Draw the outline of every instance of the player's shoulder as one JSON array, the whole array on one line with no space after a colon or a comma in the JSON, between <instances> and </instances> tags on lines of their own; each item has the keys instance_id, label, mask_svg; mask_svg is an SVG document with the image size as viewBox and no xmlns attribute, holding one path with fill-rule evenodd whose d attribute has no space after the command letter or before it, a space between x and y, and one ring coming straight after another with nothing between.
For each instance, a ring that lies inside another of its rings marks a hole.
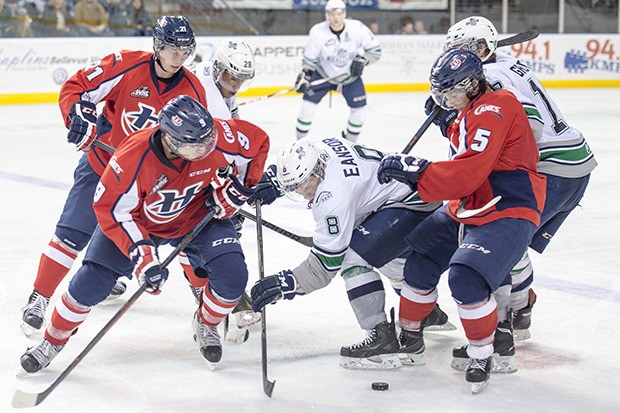
<instances>
[{"instance_id":1,"label":"player's shoulder","mask_svg":"<svg viewBox=\"0 0 620 413\"><path fill-rule=\"evenodd\" d=\"M326 20L321 22L317 23L312 26L309 32L309 35L317 35L328 32L329 30L329 24Z\"/></svg>"},{"instance_id":2,"label":"player's shoulder","mask_svg":"<svg viewBox=\"0 0 620 413\"><path fill-rule=\"evenodd\" d=\"M144 61L150 61L154 53L140 50L128 50L124 49L113 52L109 55L114 56L114 60L118 63L124 63L129 65Z\"/></svg>"},{"instance_id":3,"label":"player's shoulder","mask_svg":"<svg viewBox=\"0 0 620 413\"><path fill-rule=\"evenodd\" d=\"M246 120L238 119L224 119L214 118L214 123L218 131L218 141L217 146L227 153L245 154L253 152L256 148L261 146L264 141L270 139L265 131L258 126Z\"/></svg>"}]
</instances>

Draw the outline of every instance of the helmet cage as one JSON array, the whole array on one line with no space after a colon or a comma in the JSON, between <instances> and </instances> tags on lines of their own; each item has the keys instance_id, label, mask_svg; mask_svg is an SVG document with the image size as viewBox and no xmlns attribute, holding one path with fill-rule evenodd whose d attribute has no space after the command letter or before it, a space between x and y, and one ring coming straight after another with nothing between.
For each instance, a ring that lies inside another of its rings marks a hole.
<instances>
[{"instance_id":1,"label":"helmet cage","mask_svg":"<svg viewBox=\"0 0 620 413\"><path fill-rule=\"evenodd\" d=\"M472 75L452 87L442 89L431 87L431 95L436 104L447 110L453 109L447 103L448 98L457 94L466 94L469 99L471 99L478 93L479 89L477 89L480 85L481 82Z\"/></svg>"}]
</instances>

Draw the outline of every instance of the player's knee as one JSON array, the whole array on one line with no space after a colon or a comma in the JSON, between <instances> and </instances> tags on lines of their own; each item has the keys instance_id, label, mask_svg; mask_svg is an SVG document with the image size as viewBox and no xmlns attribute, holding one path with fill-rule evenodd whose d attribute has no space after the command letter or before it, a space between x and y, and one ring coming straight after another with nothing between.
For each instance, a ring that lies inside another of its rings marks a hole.
<instances>
[{"instance_id":1,"label":"player's knee","mask_svg":"<svg viewBox=\"0 0 620 413\"><path fill-rule=\"evenodd\" d=\"M206 268L209 278L209 286L217 295L226 300L235 300L241 296L246 286L248 279L248 272L243 255L239 252L232 252L218 256L207 263Z\"/></svg>"},{"instance_id":2,"label":"player's knee","mask_svg":"<svg viewBox=\"0 0 620 413\"><path fill-rule=\"evenodd\" d=\"M83 233L79 231L72 229L64 227L57 227L54 235L55 237L55 241L62 247L72 252L79 252L83 250L86 246L90 240L91 235Z\"/></svg>"},{"instance_id":3,"label":"player's knee","mask_svg":"<svg viewBox=\"0 0 620 413\"><path fill-rule=\"evenodd\" d=\"M111 292L116 282L118 275L111 270L101 265L86 261L71 280L69 286L69 294L80 304L89 307L94 306L103 301Z\"/></svg>"},{"instance_id":4,"label":"player's knee","mask_svg":"<svg viewBox=\"0 0 620 413\"><path fill-rule=\"evenodd\" d=\"M462 305L468 305L484 301L488 298L492 291L484 278L481 274L470 267L461 264L457 264L450 267L448 279L449 286L451 290L453 298Z\"/></svg>"},{"instance_id":5,"label":"player's knee","mask_svg":"<svg viewBox=\"0 0 620 413\"><path fill-rule=\"evenodd\" d=\"M413 251L407 259L404 265L403 273L405 282L410 286L418 290L432 290L438 285L439 278L444 271L430 256Z\"/></svg>"}]
</instances>

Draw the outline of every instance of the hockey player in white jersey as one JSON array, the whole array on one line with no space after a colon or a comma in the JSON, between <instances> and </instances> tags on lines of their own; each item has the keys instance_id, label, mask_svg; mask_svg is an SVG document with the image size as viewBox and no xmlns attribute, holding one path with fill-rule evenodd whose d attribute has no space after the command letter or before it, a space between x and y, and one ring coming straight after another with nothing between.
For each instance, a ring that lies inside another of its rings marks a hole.
<instances>
[{"instance_id":1,"label":"hockey player in white jersey","mask_svg":"<svg viewBox=\"0 0 620 413\"><path fill-rule=\"evenodd\" d=\"M357 141L366 117L366 93L361 76L366 65L371 64L379 60L381 56L380 44L368 27L360 21L346 18L346 4L341 0L329 0L325 7L326 20L316 24L310 30L308 43L304 51L301 72L298 76L295 85L297 92L304 94L297 120L296 132L298 140L307 135L310 130L319 103L328 92L335 90L342 93L350 109L350 113L344 136L353 142ZM311 88L310 83L321 79L331 79Z\"/></svg>"},{"instance_id":2,"label":"hockey player in white jersey","mask_svg":"<svg viewBox=\"0 0 620 413\"><path fill-rule=\"evenodd\" d=\"M590 174L597 164L593 154L581 132L568 124L563 114L532 71L526 65L507 53L497 50L498 32L492 23L484 17L472 16L458 22L448 30L445 48L467 48L477 54L483 62L485 77L494 88L505 88L518 91L528 100L535 103L543 122L542 128L539 133L534 130L540 154L538 171L547 177L546 201L541 217L541 224L531 241L530 248L542 254L554 235L573 209L578 205L584 194L590 178ZM521 260L512 270L512 289L508 306L513 310L514 339L523 340L530 338L531 313L536 296L530 287L533 280L533 268L527 250ZM459 368L459 357L466 357L462 348L454 351L455 360L453 366Z\"/></svg>"},{"instance_id":3,"label":"hockey player in white jersey","mask_svg":"<svg viewBox=\"0 0 620 413\"><path fill-rule=\"evenodd\" d=\"M255 75L255 62L253 50L246 42L231 39L222 41L216 49L213 60L196 64L192 70L199 79L205 90L210 114L215 118L226 119L239 119L237 99L238 93L248 89ZM239 303L233 311L238 329L234 334L228 334L227 341L240 342L243 338L247 339L247 327L260 321L260 314L253 312L249 295L245 291ZM179 259L196 299L200 299L206 280L206 274L201 277L196 276L185 253L179 253ZM238 228L241 228L242 222L239 216L234 216L233 220Z\"/></svg>"},{"instance_id":4,"label":"hockey player in white jersey","mask_svg":"<svg viewBox=\"0 0 620 413\"><path fill-rule=\"evenodd\" d=\"M282 149L277 159L277 177L285 191L293 198L307 201L312 210L316 225L313 236L314 244L306 260L292 270L285 270L257 281L251 291L255 311L282 298L291 299L297 295L307 294L327 286L339 271L344 279L348 297L361 328L367 331L367 337L359 343L341 349L341 366L348 368L364 368L387 369L399 367L403 364L415 364L415 354L401 353L393 320L388 322L385 312L385 293L378 270L390 280L392 286L399 294L402 285L404 259L410 250L403 238L442 203L423 203L415 192L395 182L381 186L376 179L378 166L383 156L381 152L351 142L342 138L311 139L304 138ZM440 308L436 306L423 325L443 330L454 328Z\"/></svg>"}]
</instances>

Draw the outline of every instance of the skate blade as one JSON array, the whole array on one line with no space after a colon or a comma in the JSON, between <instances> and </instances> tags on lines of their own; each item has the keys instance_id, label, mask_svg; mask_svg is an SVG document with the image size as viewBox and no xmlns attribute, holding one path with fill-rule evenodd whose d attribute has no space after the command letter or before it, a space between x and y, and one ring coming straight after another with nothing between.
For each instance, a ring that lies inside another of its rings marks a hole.
<instances>
[{"instance_id":1,"label":"skate blade","mask_svg":"<svg viewBox=\"0 0 620 413\"><path fill-rule=\"evenodd\" d=\"M519 370L514 359L514 356L493 356L493 364L492 373L507 374L514 373ZM465 372L469 366L470 358L453 358L451 363L451 367L456 370L461 372Z\"/></svg>"},{"instance_id":2,"label":"skate blade","mask_svg":"<svg viewBox=\"0 0 620 413\"><path fill-rule=\"evenodd\" d=\"M486 380L486 381L478 383L472 383L471 386L471 393L473 394L477 394L481 392L488 384L489 380Z\"/></svg>"},{"instance_id":3,"label":"skate blade","mask_svg":"<svg viewBox=\"0 0 620 413\"><path fill-rule=\"evenodd\" d=\"M402 365L400 360L397 354L384 354L375 356L367 358L356 358L341 356L339 365L347 369L358 370L366 370L370 369L377 370L391 370L400 368Z\"/></svg>"},{"instance_id":4,"label":"skate blade","mask_svg":"<svg viewBox=\"0 0 620 413\"><path fill-rule=\"evenodd\" d=\"M259 323L261 320L261 313L255 313L252 311L242 311L235 314L235 322L238 328L246 328L252 325Z\"/></svg>"},{"instance_id":5,"label":"skate blade","mask_svg":"<svg viewBox=\"0 0 620 413\"><path fill-rule=\"evenodd\" d=\"M241 344L247 341L249 337L249 331L245 328L234 328L226 331L225 332L225 342L233 344Z\"/></svg>"},{"instance_id":6,"label":"skate blade","mask_svg":"<svg viewBox=\"0 0 620 413\"><path fill-rule=\"evenodd\" d=\"M439 325L431 325L424 328L424 332L428 332L447 331L452 331L456 330L456 326L450 322L448 320L445 324Z\"/></svg>"},{"instance_id":7,"label":"skate blade","mask_svg":"<svg viewBox=\"0 0 620 413\"><path fill-rule=\"evenodd\" d=\"M20 324L20 328L23 333L26 337L30 337L37 329L22 321Z\"/></svg>"},{"instance_id":8,"label":"skate blade","mask_svg":"<svg viewBox=\"0 0 620 413\"><path fill-rule=\"evenodd\" d=\"M514 329L514 340L517 341L523 341L527 340L532 337L531 336L529 329L519 330Z\"/></svg>"},{"instance_id":9,"label":"skate blade","mask_svg":"<svg viewBox=\"0 0 620 413\"><path fill-rule=\"evenodd\" d=\"M113 291L103 300L107 302L115 300L120 297L125 293L127 289L127 285L123 282L122 281L118 281L118 282L114 287Z\"/></svg>"},{"instance_id":10,"label":"skate blade","mask_svg":"<svg viewBox=\"0 0 620 413\"><path fill-rule=\"evenodd\" d=\"M402 365L407 366L412 366L414 367L423 366L426 364L425 359L423 354L409 353L399 353L398 355Z\"/></svg>"}]
</instances>

